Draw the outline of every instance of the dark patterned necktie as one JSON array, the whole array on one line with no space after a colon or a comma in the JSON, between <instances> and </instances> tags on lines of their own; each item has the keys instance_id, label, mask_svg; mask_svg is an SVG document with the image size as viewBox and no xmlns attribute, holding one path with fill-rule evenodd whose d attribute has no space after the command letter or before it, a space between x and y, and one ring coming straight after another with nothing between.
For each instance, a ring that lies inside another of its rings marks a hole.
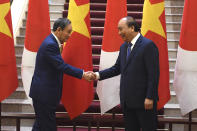
<instances>
[{"instance_id":1,"label":"dark patterned necktie","mask_svg":"<svg viewBox=\"0 0 197 131\"><path fill-rule=\"evenodd\" d=\"M132 43L128 43L127 52L127 61L131 52Z\"/></svg>"}]
</instances>

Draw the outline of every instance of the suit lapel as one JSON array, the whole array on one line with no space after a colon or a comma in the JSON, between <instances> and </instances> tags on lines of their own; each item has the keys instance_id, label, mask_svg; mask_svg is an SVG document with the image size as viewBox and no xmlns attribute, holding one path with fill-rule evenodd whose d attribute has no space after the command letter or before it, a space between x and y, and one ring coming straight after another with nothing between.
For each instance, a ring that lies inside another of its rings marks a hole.
<instances>
[{"instance_id":1,"label":"suit lapel","mask_svg":"<svg viewBox=\"0 0 197 131\"><path fill-rule=\"evenodd\" d=\"M124 45L122 50L123 54L123 58L122 56L123 60L123 65L126 65L126 60L127 52L127 48L128 46L126 42L124 44L126 45Z\"/></svg>"},{"instance_id":2,"label":"suit lapel","mask_svg":"<svg viewBox=\"0 0 197 131\"><path fill-rule=\"evenodd\" d=\"M58 43L56 39L51 32L50 36L53 40L58 46L59 47Z\"/></svg>"},{"instance_id":3,"label":"suit lapel","mask_svg":"<svg viewBox=\"0 0 197 131\"><path fill-rule=\"evenodd\" d=\"M141 45L141 41L143 37L141 34L140 36L136 42L132 50L130 55L129 56L128 60L126 62L125 66L124 67L124 71L126 69L128 65L133 59L133 58L135 55L138 49ZM127 54L126 52L125 54ZM126 58L126 56L124 57ZM127 53L127 50L126 51ZM126 59L125 59L125 60L126 60Z\"/></svg>"},{"instance_id":4,"label":"suit lapel","mask_svg":"<svg viewBox=\"0 0 197 131\"><path fill-rule=\"evenodd\" d=\"M60 52L60 48L56 39L53 35L52 32L50 35L51 39L55 42L58 47L58 48Z\"/></svg>"}]
</instances>

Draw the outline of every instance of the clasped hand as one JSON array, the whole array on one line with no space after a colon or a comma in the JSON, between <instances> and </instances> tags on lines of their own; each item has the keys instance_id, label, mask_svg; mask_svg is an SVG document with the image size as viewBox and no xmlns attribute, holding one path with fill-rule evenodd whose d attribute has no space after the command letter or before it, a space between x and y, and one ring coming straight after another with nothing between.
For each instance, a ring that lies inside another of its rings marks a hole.
<instances>
[{"instance_id":1,"label":"clasped hand","mask_svg":"<svg viewBox=\"0 0 197 131\"><path fill-rule=\"evenodd\" d=\"M95 73L91 71L86 71L88 72L84 72L83 77L84 79L90 82L94 80L96 80L96 73Z\"/></svg>"}]
</instances>

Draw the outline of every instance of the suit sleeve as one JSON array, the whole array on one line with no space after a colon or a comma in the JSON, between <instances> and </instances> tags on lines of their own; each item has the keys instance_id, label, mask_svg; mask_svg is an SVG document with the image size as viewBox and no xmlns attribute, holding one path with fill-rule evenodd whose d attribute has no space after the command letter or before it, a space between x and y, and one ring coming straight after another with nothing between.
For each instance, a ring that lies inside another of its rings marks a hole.
<instances>
[{"instance_id":1,"label":"suit sleeve","mask_svg":"<svg viewBox=\"0 0 197 131\"><path fill-rule=\"evenodd\" d=\"M154 43L153 42L149 44L148 44L145 50L144 59L145 57L145 65L147 72L148 78L146 98L153 99L158 99L158 90L159 76L160 72L159 74L159 53L158 49Z\"/></svg>"},{"instance_id":2,"label":"suit sleeve","mask_svg":"<svg viewBox=\"0 0 197 131\"><path fill-rule=\"evenodd\" d=\"M60 54L58 47L52 44L48 44L46 47L45 52L45 56L48 62L55 68L60 71L64 72L64 73L77 78L81 79L83 74L83 70L76 68L68 64L64 63L64 62Z\"/></svg>"},{"instance_id":3,"label":"suit sleeve","mask_svg":"<svg viewBox=\"0 0 197 131\"><path fill-rule=\"evenodd\" d=\"M107 69L100 71L99 70L100 79L98 80L102 80L116 76L120 74L120 52L119 55L117 59L115 64L111 67Z\"/></svg>"}]
</instances>

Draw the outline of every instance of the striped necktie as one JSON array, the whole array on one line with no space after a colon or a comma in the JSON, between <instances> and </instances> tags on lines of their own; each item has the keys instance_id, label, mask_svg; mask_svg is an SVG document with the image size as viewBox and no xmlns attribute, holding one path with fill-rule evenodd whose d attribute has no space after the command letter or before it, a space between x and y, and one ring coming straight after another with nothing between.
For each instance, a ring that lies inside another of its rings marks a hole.
<instances>
[{"instance_id":1,"label":"striped necktie","mask_svg":"<svg viewBox=\"0 0 197 131\"><path fill-rule=\"evenodd\" d=\"M132 43L128 43L127 52L127 61L131 52Z\"/></svg>"}]
</instances>

